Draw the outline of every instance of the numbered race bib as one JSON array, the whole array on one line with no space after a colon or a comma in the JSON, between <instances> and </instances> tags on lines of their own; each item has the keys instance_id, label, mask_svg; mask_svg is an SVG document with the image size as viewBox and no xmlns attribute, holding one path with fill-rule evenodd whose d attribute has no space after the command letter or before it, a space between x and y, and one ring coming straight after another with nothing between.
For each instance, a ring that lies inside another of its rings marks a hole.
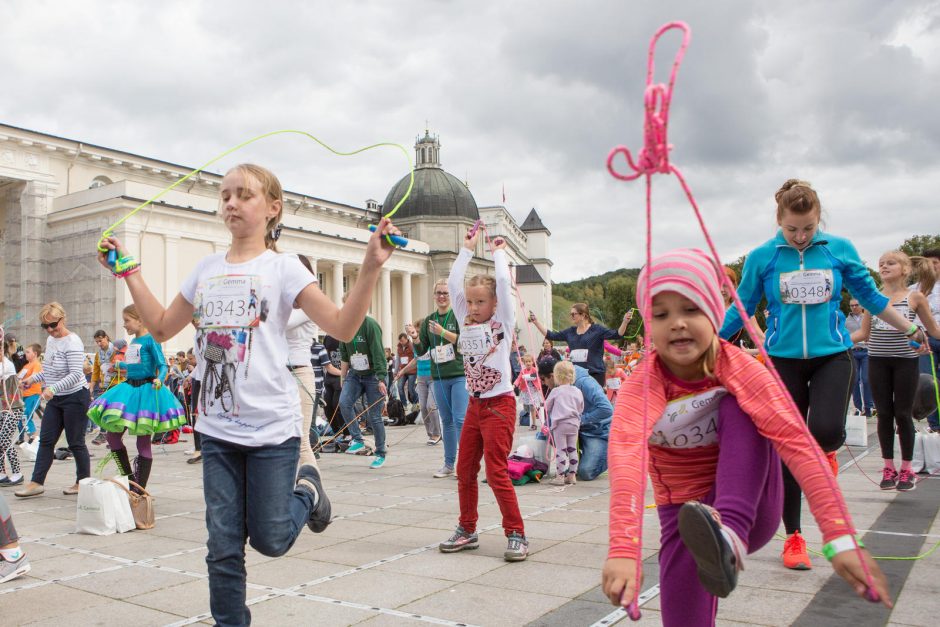
<instances>
[{"instance_id":1,"label":"numbered race bib","mask_svg":"<svg viewBox=\"0 0 940 627\"><path fill-rule=\"evenodd\" d=\"M803 270L780 274L780 290L782 302L786 304L793 304L808 305L824 303L831 299L833 287L833 276L831 270Z\"/></svg>"},{"instance_id":2,"label":"numbered race bib","mask_svg":"<svg viewBox=\"0 0 940 627\"><path fill-rule=\"evenodd\" d=\"M202 300L197 309L200 327L245 328L255 326L260 318L260 277L252 275L224 275L208 279L202 290Z\"/></svg>"},{"instance_id":3,"label":"numbered race bib","mask_svg":"<svg viewBox=\"0 0 940 627\"><path fill-rule=\"evenodd\" d=\"M129 344L126 351L124 360L126 364L141 364L141 344Z\"/></svg>"},{"instance_id":4,"label":"numbered race bib","mask_svg":"<svg viewBox=\"0 0 940 627\"><path fill-rule=\"evenodd\" d=\"M588 361L588 349L574 349L570 351L570 360L575 363L583 363Z\"/></svg>"},{"instance_id":5,"label":"numbered race bib","mask_svg":"<svg viewBox=\"0 0 940 627\"><path fill-rule=\"evenodd\" d=\"M365 371L370 369L369 361L367 355L359 353L353 353L350 358L350 363L351 367L355 370L361 371Z\"/></svg>"},{"instance_id":6,"label":"numbered race bib","mask_svg":"<svg viewBox=\"0 0 940 627\"><path fill-rule=\"evenodd\" d=\"M492 334L492 330L489 324L474 324L463 327L459 339L461 353L468 356L480 356L488 354L490 350L494 345Z\"/></svg>"},{"instance_id":7,"label":"numbered race bib","mask_svg":"<svg viewBox=\"0 0 940 627\"><path fill-rule=\"evenodd\" d=\"M455 355L454 346L451 344L443 344L445 345L436 346L431 353L433 361L438 364L444 363L455 360Z\"/></svg>"},{"instance_id":8,"label":"numbered race bib","mask_svg":"<svg viewBox=\"0 0 940 627\"><path fill-rule=\"evenodd\" d=\"M872 318L872 328L882 331L897 330L893 327L880 318L873 315ZM892 308L900 314L904 319L911 320L909 307L892 305Z\"/></svg>"},{"instance_id":9,"label":"numbered race bib","mask_svg":"<svg viewBox=\"0 0 940 627\"><path fill-rule=\"evenodd\" d=\"M399 364L403 366L408 364L409 363L409 359L407 356L403 356L399 358Z\"/></svg>"},{"instance_id":10,"label":"numbered race bib","mask_svg":"<svg viewBox=\"0 0 940 627\"><path fill-rule=\"evenodd\" d=\"M620 377L612 377L606 379L606 385L608 389L613 390L619 390L621 386L621 381Z\"/></svg>"},{"instance_id":11,"label":"numbered race bib","mask_svg":"<svg viewBox=\"0 0 940 627\"><path fill-rule=\"evenodd\" d=\"M431 357L431 354L432 353L428 352L423 355L417 357L416 359L421 362L426 361L430 361Z\"/></svg>"},{"instance_id":12,"label":"numbered race bib","mask_svg":"<svg viewBox=\"0 0 940 627\"><path fill-rule=\"evenodd\" d=\"M668 448L694 448L710 445L717 442L718 405L721 398L727 394L727 390L721 386L702 393L682 397L668 403L664 413L654 426L652 434L649 439L649 444Z\"/></svg>"}]
</instances>

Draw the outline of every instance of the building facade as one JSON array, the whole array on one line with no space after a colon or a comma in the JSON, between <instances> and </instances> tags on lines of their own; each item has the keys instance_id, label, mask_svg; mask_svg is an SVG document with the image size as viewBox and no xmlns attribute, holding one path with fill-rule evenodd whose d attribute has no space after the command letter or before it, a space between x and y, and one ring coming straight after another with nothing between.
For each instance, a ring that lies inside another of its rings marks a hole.
<instances>
[{"instance_id":1,"label":"building facade","mask_svg":"<svg viewBox=\"0 0 940 627\"><path fill-rule=\"evenodd\" d=\"M129 290L96 262L96 242L110 225L191 172L191 168L94 145L0 124L0 316L8 333L16 333L21 342L46 341L38 326L38 313L43 304L56 300L68 311L69 325L90 347L93 332L101 327L114 337L123 337L120 311L131 302ZM503 206L479 208L466 186L440 167L440 140L426 132L415 144L416 162L414 189L393 220L411 240L407 249L396 251L383 269L370 312L382 325L385 344L391 347L405 324L431 311L433 281L447 276L467 228L481 218L490 234L507 238L522 302L544 320L551 316L550 236L534 209L520 226ZM160 199L123 222L113 233L140 257L144 277L160 301L167 305L179 291L180 284L204 255L225 251L231 238L218 214L220 175L202 172L162 195ZM370 232L366 228L401 199L410 176L406 176L389 191L383 206L370 199L362 208L285 190L283 228L278 245L283 252L303 253L312 260L322 290L339 305L343 292L355 282ZM492 257L482 241L470 272L493 273ZM166 352L190 347L192 332L185 330L164 344Z\"/></svg>"}]
</instances>

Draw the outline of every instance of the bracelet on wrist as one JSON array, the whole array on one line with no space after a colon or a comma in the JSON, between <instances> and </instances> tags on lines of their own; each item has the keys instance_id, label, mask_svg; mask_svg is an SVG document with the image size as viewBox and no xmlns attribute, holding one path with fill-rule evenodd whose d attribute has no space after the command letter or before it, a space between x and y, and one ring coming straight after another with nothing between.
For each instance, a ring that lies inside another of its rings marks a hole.
<instances>
[{"instance_id":1,"label":"bracelet on wrist","mask_svg":"<svg viewBox=\"0 0 940 627\"><path fill-rule=\"evenodd\" d=\"M910 328L905 335L907 336L905 337L910 337L916 334L919 329L917 325L912 323L911 327Z\"/></svg>"},{"instance_id":2,"label":"bracelet on wrist","mask_svg":"<svg viewBox=\"0 0 940 627\"><path fill-rule=\"evenodd\" d=\"M117 278L124 278L140 270L140 263L133 255L125 255L117 259L111 270L113 275Z\"/></svg>"},{"instance_id":3,"label":"bracelet on wrist","mask_svg":"<svg viewBox=\"0 0 940 627\"><path fill-rule=\"evenodd\" d=\"M846 551L856 549L856 543L859 548L864 548L864 544L855 536L847 534L835 539L823 546L822 551L827 560L831 561L835 555Z\"/></svg>"}]
</instances>

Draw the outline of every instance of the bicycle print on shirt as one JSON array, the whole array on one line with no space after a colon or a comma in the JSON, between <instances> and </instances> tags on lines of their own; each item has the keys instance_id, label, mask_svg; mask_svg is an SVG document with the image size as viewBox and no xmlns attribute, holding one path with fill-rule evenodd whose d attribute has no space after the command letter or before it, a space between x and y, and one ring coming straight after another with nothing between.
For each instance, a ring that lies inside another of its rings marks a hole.
<instances>
[{"instance_id":1,"label":"bicycle print on shirt","mask_svg":"<svg viewBox=\"0 0 940 627\"><path fill-rule=\"evenodd\" d=\"M268 299L259 296L261 285L261 277L257 275L223 275L211 278L197 288L194 303L195 311L193 320L198 330L196 336L196 349L202 357L205 367L201 390L201 400L206 410L220 411L220 417L231 419L240 415L235 383L239 375L243 380L247 378L254 329L266 320L269 310Z\"/></svg>"}]
</instances>

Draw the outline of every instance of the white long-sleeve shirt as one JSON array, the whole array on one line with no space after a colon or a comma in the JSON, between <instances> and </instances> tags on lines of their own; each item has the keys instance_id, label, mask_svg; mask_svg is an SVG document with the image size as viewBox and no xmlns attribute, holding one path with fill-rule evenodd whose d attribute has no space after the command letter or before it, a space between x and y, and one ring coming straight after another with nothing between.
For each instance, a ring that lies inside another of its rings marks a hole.
<instances>
[{"instance_id":1,"label":"white long-sleeve shirt","mask_svg":"<svg viewBox=\"0 0 940 627\"><path fill-rule=\"evenodd\" d=\"M510 364L512 337L515 326L515 309L512 297L508 260L504 251L500 249L494 252L497 305L493 315L488 321L480 324L468 323L469 310L464 289L464 280L467 268L474 254L470 249L462 248L455 261L448 279L448 285L451 296L453 309L460 328L459 347L463 357L467 388L472 397L489 398L512 392L513 381Z\"/></svg>"}]
</instances>

